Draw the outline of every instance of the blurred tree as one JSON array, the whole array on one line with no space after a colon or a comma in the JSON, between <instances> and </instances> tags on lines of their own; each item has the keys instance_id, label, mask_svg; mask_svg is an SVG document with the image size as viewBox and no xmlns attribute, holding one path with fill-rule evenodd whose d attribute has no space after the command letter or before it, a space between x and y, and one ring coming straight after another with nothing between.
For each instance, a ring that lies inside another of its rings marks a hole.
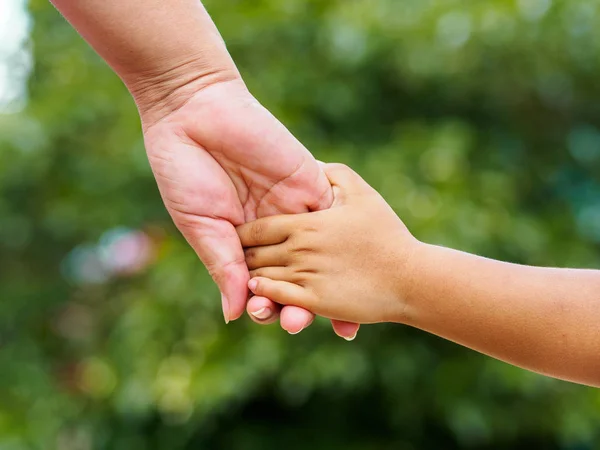
<instances>
[{"instance_id":1,"label":"blurred tree","mask_svg":"<svg viewBox=\"0 0 600 450\"><path fill-rule=\"evenodd\" d=\"M324 320L294 338L275 327L261 328L244 319L226 327L221 321L216 290L198 260L173 227L159 197L145 157L135 107L121 83L45 0L30 0L34 69L29 82L29 100L24 110L0 116L0 449L188 449L192 448L293 449L542 448L593 449L599 439L600 391L544 378L489 359L416 330L395 326L367 326L351 345L334 337ZM516 262L547 265L600 267L600 60L600 3L595 0L491 0L483 2L404 0L261 0L252 2L206 1L252 91L322 160L347 162L365 176L389 201L419 239Z\"/></svg>"}]
</instances>

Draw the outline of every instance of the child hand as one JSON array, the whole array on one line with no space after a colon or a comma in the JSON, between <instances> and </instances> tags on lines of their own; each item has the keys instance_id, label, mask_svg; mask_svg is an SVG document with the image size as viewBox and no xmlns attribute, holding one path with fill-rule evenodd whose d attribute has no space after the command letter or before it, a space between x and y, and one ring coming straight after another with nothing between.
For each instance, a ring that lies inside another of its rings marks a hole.
<instances>
[{"instance_id":1,"label":"child hand","mask_svg":"<svg viewBox=\"0 0 600 450\"><path fill-rule=\"evenodd\" d=\"M298 306L330 319L354 323L399 322L421 329L510 363L544 374L593 386L600 386L599 332L600 310L600 271L533 267L501 262L454 250L420 243L409 232L382 197L349 168L338 164L325 166L325 172L333 186L334 202L331 209L314 213L270 217L243 225L238 230L252 278L248 287L258 297L262 296L281 304Z\"/></svg>"},{"instance_id":2,"label":"child hand","mask_svg":"<svg viewBox=\"0 0 600 450\"><path fill-rule=\"evenodd\" d=\"M411 256L419 244L383 198L350 168L340 164L327 164L325 170L333 189L335 199L331 209L312 213L267 217L238 227L238 233L245 250L246 261L250 270L249 288L255 295L265 297L283 305L295 305L327 318L359 323L402 322L410 272L409 265Z\"/></svg>"}]
</instances>

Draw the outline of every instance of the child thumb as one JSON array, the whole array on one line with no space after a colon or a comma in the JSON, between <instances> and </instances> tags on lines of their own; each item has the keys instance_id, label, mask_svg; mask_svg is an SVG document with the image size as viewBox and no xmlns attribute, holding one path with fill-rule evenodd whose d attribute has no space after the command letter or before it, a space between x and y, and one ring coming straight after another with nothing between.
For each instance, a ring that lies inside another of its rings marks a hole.
<instances>
[{"instance_id":1,"label":"child thumb","mask_svg":"<svg viewBox=\"0 0 600 450\"><path fill-rule=\"evenodd\" d=\"M359 176L356 172L346 165L337 163L332 163L323 165L323 169L332 186L334 197L334 206L343 203L347 203L354 196L375 193L374 189Z\"/></svg>"}]
</instances>

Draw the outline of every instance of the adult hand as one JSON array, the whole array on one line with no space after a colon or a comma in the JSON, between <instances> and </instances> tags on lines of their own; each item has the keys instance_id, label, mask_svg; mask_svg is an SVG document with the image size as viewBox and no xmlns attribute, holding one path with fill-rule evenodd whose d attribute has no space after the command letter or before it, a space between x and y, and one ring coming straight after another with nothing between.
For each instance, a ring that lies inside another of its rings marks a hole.
<instances>
[{"instance_id":1,"label":"adult hand","mask_svg":"<svg viewBox=\"0 0 600 450\"><path fill-rule=\"evenodd\" d=\"M246 305L248 272L234 226L261 216L278 213L292 213L328 207L333 199L329 185L311 154L248 93L218 31L201 2L194 0L167 2L160 0L51 0L55 5L123 80L135 99L143 121L147 151L164 201L175 222L207 267L221 289L226 321L238 318ZM256 321L269 322L277 319L278 307L266 298L251 298L247 309ZM281 321L284 328L294 334L312 322L312 313L295 308L284 308ZM337 332L347 337L355 334L357 326L336 324Z\"/></svg>"},{"instance_id":2,"label":"adult hand","mask_svg":"<svg viewBox=\"0 0 600 450\"><path fill-rule=\"evenodd\" d=\"M144 136L149 159L165 204L175 223L203 262L221 290L225 322L239 318L246 307L252 319L259 323L270 323L276 320L281 307L264 297L248 297L247 283L249 275L235 226L269 215L287 213L298 213L328 208L333 200L330 184L310 152L274 117L251 96L240 78L235 77L230 80L217 82L201 88L164 116L151 105L147 109L138 103L144 125ZM281 311L281 326L294 335L312 323L314 314L294 306L286 306ZM346 339L354 338L359 325L333 321L335 332Z\"/></svg>"}]
</instances>

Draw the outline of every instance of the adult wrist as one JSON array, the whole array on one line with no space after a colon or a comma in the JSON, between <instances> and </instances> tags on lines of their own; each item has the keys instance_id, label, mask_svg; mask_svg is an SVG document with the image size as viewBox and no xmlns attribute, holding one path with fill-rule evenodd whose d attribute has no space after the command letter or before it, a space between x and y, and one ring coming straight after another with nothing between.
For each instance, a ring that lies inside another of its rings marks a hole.
<instances>
[{"instance_id":1,"label":"adult wrist","mask_svg":"<svg viewBox=\"0 0 600 450\"><path fill-rule=\"evenodd\" d=\"M145 130L158 122L184 105L193 97L210 87L227 83L246 88L237 69L231 60L222 64L207 65L205 61L197 57L191 57L159 71L148 73L129 74L122 78L135 101Z\"/></svg>"}]
</instances>

